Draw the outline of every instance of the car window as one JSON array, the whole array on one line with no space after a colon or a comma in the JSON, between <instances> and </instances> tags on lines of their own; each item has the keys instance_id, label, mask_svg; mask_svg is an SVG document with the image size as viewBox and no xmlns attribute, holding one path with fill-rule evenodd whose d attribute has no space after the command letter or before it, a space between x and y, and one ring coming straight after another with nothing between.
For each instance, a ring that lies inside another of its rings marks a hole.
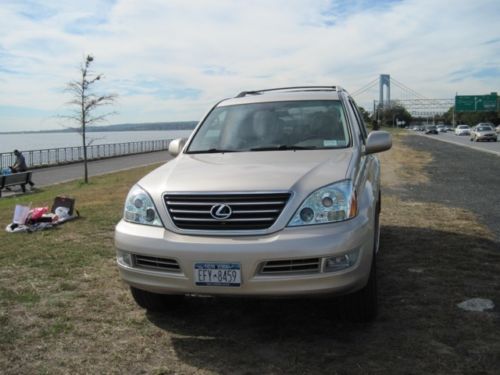
<instances>
[{"instance_id":1,"label":"car window","mask_svg":"<svg viewBox=\"0 0 500 375\"><path fill-rule=\"evenodd\" d=\"M217 107L209 114L197 132L188 148L187 153L213 152L281 150L294 149L325 149L350 147L350 137L345 114L340 101L336 100L308 100L306 101L291 101L258 103L224 106Z\"/></svg>"},{"instance_id":2,"label":"car window","mask_svg":"<svg viewBox=\"0 0 500 375\"><path fill-rule=\"evenodd\" d=\"M362 136L363 140L363 142L366 140L367 136L367 130L364 122L363 117L356 104L352 98L349 98L349 102L357 120L360 132Z\"/></svg>"}]
</instances>

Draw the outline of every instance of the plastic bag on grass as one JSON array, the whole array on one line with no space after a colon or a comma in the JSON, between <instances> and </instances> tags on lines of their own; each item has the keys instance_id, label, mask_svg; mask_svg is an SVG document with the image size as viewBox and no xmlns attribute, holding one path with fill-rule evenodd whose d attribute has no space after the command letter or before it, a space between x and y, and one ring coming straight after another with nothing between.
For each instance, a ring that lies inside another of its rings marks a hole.
<instances>
[{"instance_id":1,"label":"plastic bag on grass","mask_svg":"<svg viewBox=\"0 0 500 375\"><path fill-rule=\"evenodd\" d=\"M17 205L15 207L12 223L20 225L24 225L25 224L27 219L30 212L30 207L27 206Z\"/></svg>"}]
</instances>

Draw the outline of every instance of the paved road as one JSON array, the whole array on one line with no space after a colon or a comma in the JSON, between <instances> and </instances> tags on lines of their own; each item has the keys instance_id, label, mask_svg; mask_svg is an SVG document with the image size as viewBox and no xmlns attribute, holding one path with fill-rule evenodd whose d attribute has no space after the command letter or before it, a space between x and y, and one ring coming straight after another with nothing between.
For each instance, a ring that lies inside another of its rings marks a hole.
<instances>
[{"instance_id":1,"label":"paved road","mask_svg":"<svg viewBox=\"0 0 500 375\"><path fill-rule=\"evenodd\" d=\"M500 136L498 142L471 142L469 136L457 136L452 132L440 133L437 135L429 134L431 135L426 135L422 132L411 132L415 134L430 138L467 147L477 150L492 153L500 156Z\"/></svg>"},{"instance_id":2,"label":"paved road","mask_svg":"<svg viewBox=\"0 0 500 375\"><path fill-rule=\"evenodd\" d=\"M166 151L157 152L119 157L115 158L92 161L88 163L89 172L89 176L93 176L125 170L141 166L169 161L172 157ZM32 180L36 183L36 187L41 187L59 183L83 178L83 163L76 163L67 165L38 169L33 171ZM11 195L17 192L17 188L15 191L10 193L6 191L2 191L2 198Z\"/></svg>"},{"instance_id":3,"label":"paved road","mask_svg":"<svg viewBox=\"0 0 500 375\"><path fill-rule=\"evenodd\" d=\"M406 137L404 142L409 146L415 149L430 152L434 160L425 168L431 179L430 184L422 184L412 188L410 192L402 193L412 200L434 202L444 204L448 206L466 209L475 213L478 217L495 235L500 242L500 158L494 155L452 144L437 141L441 135L432 140L419 136L413 136Z\"/></svg>"}]
</instances>

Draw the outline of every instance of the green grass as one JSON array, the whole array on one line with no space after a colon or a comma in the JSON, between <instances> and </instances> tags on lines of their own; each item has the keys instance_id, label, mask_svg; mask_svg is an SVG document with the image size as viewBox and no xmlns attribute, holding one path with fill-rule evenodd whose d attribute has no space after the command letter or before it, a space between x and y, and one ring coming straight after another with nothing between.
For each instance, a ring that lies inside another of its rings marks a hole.
<instances>
[{"instance_id":1,"label":"green grass","mask_svg":"<svg viewBox=\"0 0 500 375\"><path fill-rule=\"evenodd\" d=\"M39 190L35 193L0 199L0 222L3 229L12 219L13 212L16 204L50 208L55 197L59 195L65 195L76 199L76 205L81 217L50 230L31 233L10 233L0 230L0 345L0 351L6 355L0 355L0 368L11 369L14 374L20 369L11 361L24 356L19 353L24 351L27 358L36 356L37 346L42 342L49 343L62 337L71 337L75 340L81 335L86 336L88 330L91 336L98 335L98 326L104 322L114 325L116 317L112 315L115 305L104 289L113 284L113 292L122 295L121 301L131 302L122 296L126 291L119 282L114 264L113 229L121 217L125 196L132 185L150 170L154 166L92 178L90 184L86 185L78 181L57 185ZM41 372L44 366L27 364L21 372ZM48 372L53 373L57 361L48 365Z\"/></svg>"}]
</instances>

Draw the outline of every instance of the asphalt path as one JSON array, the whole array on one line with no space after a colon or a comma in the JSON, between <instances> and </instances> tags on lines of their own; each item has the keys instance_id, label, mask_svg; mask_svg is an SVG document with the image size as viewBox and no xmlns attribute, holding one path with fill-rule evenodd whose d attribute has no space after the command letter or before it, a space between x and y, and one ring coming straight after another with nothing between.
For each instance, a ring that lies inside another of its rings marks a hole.
<instances>
[{"instance_id":1,"label":"asphalt path","mask_svg":"<svg viewBox=\"0 0 500 375\"><path fill-rule=\"evenodd\" d=\"M166 151L148 153L124 156L120 157L90 161L88 165L89 176L94 176L126 170L137 167L166 162L173 157ZM47 186L55 184L79 179L83 180L84 168L83 163L76 163L72 164L36 169L32 171L32 180L35 184L35 188ZM6 197L20 192L18 188L13 188L13 192L2 191L2 197ZM27 190L31 190L28 185Z\"/></svg>"},{"instance_id":2,"label":"asphalt path","mask_svg":"<svg viewBox=\"0 0 500 375\"><path fill-rule=\"evenodd\" d=\"M426 137L435 139L441 141L458 145L463 146L484 152L488 152L500 156L500 135L498 142L470 142L470 136L459 136L452 132L439 133L438 135L432 134L427 135L422 132L418 132L412 131L412 133Z\"/></svg>"},{"instance_id":3,"label":"asphalt path","mask_svg":"<svg viewBox=\"0 0 500 375\"><path fill-rule=\"evenodd\" d=\"M431 153L433 160L426 167L426 171L430 177L430 183L413 186L406 192L400 192L404 197L412 200L432 202L465 209L474 212L481 222L487 226L500 242L500 158L496 155L450 143L440 142L442 134L434 138L411 135L404 138L404 143L414 149Z\"/></svg>"},{"instance_id":4,"label":"asphalt path","mask_svg":"<svg viewBox=\"0 0 500 375\"><path fill-rule=\"evenodd\" d=\"M119 157L92 161L88 162L88 168L89 176L95 176L125 170L146 165L169 161L171 158L167 151L156 152ZM79 179L83 179L84 167L83 163L77 163L60 166L38 169L33 171L32 179L39 187Z\"/></svg>"}]
</instances>

